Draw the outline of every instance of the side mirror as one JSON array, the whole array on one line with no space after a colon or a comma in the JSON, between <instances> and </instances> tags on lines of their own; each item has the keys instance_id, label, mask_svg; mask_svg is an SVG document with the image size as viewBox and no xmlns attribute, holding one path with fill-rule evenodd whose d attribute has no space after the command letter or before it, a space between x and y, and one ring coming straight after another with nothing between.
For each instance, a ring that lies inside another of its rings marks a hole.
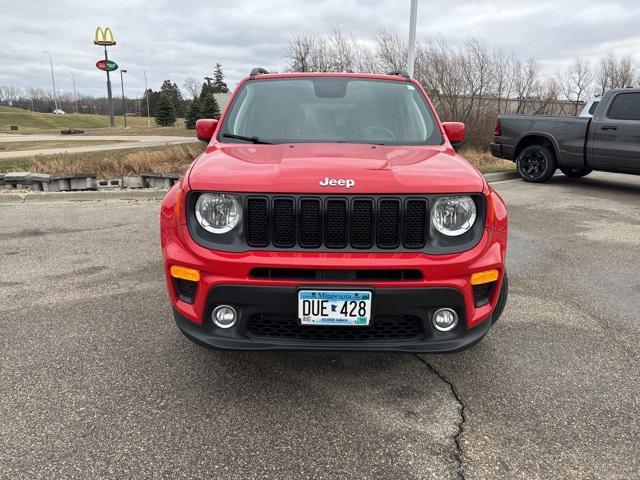
<instances>
[{"instance_id":1,"label":"side mirror","mask_svg":"<svg viewBox=\"0 0 640 480\"><path fill-rule=\"evenodd\" d=\"M463 143L465 136L465 127L464 123L458 122L444 122L443 127L446 135L449 141L454 147L458 144Z\"/></svg>"},{"instance_id":2,"label":"side mirror","mask_svg":"<svg viewBox=\"0 0 640 480\"><path fill-rule=\"evenodd\" d=\"M218 119L200 119L196 121L196 137L202 141L209 142L213 136L218 123Z\"/></svg>"}]
</instances>

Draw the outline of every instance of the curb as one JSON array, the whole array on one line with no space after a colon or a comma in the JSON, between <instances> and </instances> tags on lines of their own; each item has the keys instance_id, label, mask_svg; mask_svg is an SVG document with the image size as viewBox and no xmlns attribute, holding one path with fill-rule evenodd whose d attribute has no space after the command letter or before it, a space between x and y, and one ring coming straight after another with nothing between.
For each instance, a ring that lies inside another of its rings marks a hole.
<instances>
[{"instance_id":1,"label":"curb","mask_svg":"<svg viewBox=\"0 0 640 480\"><path fill-rule=\"evenodd\" d=\"M491 183L492 182L515 179L520 178L519 174L515 171L508 171L510 172L505 172L489 173L484 175L487 181Z\"/></svg>"},{"instance_id":2,"label":"curb","mask_svg":"<svg viewBox=\"0 0 640 480\"><path fill-rule=\"evenodd\" d=\"M103 190L93 191L59 192L52 193L42 192L6 193L0 193L0 205L40 204L49 203L68 203L94 201L124 201L147 200L161 200L168 190L166 189L146 189L142 190ZM499 172L484 175L488 182L495 182L520 178L517 172Z\"/></svg>"},{"instance_id":3,"label":"curb","mask_svg":"<svg viewBox=\"0 0 640 480\"><path fill-rule=\"evenodd\" d=\"M0 205L40 204L53 203L67 203L97 201L125 201L148 200L160 200L164 197L168 190L160 189L146 189L144 190L108 190L48 193L44 192L6 193L0 194Z\"/></svg>"}]
</instances>

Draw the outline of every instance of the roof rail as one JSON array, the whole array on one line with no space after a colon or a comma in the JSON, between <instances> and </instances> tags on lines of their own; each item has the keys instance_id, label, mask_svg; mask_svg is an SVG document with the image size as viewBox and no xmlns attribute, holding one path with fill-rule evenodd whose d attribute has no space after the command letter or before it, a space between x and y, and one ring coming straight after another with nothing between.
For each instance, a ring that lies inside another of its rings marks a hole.
<instances>
[{"instance_id":1,"label":"roof rail","mask_svg":"<svg viewBox=\"0 0 640 480\"><path fill-rule=\"evenodd\" d=\"M265 69L260 67L256 67L251 70L250 75L251 78L255 78L255 76L270 73Z\"/></svg>"},{"instance_id":2,"label":"roof rail","mask_svg":"<svg viewBox=\"0 0 640 480\"><path fill-rule=\"evenodd\" d=\"M387 73L387 75L397 76L401 76L405 77L409 79L410 78L408 74L405 70L397 69L396 69Z\"/></svg>"}]
</instances>

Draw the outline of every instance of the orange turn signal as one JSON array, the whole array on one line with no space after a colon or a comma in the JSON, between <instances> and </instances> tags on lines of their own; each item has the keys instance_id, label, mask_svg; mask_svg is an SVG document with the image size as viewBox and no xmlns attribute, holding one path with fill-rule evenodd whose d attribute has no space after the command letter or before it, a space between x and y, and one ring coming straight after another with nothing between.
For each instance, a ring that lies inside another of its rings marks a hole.
<instances>
[{"instance_id":1,"label":"orange turn signal","mask_svg":"<svg viewBox=\"0 0 640 480\"><path fill-rule=\"evenodd\" d=\"M172 265L170 269L171 276L175 278L196 282L200 281L200 272L197 270L189 268L176 265Z\"/></svg>"},{"instance_id":2,"label":"orange turn signal","mask_svg":"<svg viewBox=\"0 0 640 480\"><path fill-rule=\"evenodd\" d=\"M497 269L490 270L479 272L472 274L471 279L471 285L477 285L489 283L497 280L499 276L499 273Z\"/></svg>"}]
</instances>

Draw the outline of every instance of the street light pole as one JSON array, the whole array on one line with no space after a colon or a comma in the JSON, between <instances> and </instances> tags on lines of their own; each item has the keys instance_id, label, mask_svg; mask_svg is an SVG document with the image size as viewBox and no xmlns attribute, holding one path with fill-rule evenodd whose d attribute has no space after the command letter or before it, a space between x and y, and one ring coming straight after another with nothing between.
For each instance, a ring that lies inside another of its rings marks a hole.
<instances>
[{"instance_id":1,"label":"street light pole","mask_svg":"<svg viewBox=\"0 0 640 480\"><path fill-rule=\"evenodd\" d=\"M65 67L61 67L61 69L65 70L71 74L73 85L74 94L75 108L75 113L77 114L79 113L78 108L78 100L76 88L75 78L74 74L70 69Z\"/></svg>"},{"instance_id":2,"label":"street light pole","mask_svg":"<svg viewBox=\"0 0 640 480\"><path fill-rule=\"evenodd\" d=\"M120 70L121 78L122 97L123 111L124 123L124 127L128 127L127 126L126 105L125 100L124 86L123 79L123 74L128 72L127 71L122 69Z\"/></svg>"},{"instance_id":3,"label":"street light pole","mask_svg":"<svg viewBox=\"0 0 640 480\"><path fill-rule=\"evenodd\" d=\"M411 0L410 19L407 64L406 69L408 74L411 79L414 75L415 58L416 54L416 33L417 11L417 6L418 0Z\"/></svg>"},{"instance_id":4,"label":"street light pole","mask_svg":"<svg viewBox=\"0 0 640 480\"><path fill-rule=\"evenodd\" d=\"M52 58L50 54L47 50L43 51L48 55L50 62L51 74L53 90L53 94L55 110L59 109L58 108L57 96L56 91L55 81L53 67Z\"/></svg>"},{"instance_id":5,"label":"street light pole","mask_svg":"<svg viewBox=\"0 0 640 480\"><path fill-rule=\"evenodd\" d=\"M145 93L147 110L147 116L148 124L149 128L151 126L150 119L150 114L149 97L149 93L147 83L147 79L146 70L144 70L145 89Z\"/></svg>"}]
</instances>

